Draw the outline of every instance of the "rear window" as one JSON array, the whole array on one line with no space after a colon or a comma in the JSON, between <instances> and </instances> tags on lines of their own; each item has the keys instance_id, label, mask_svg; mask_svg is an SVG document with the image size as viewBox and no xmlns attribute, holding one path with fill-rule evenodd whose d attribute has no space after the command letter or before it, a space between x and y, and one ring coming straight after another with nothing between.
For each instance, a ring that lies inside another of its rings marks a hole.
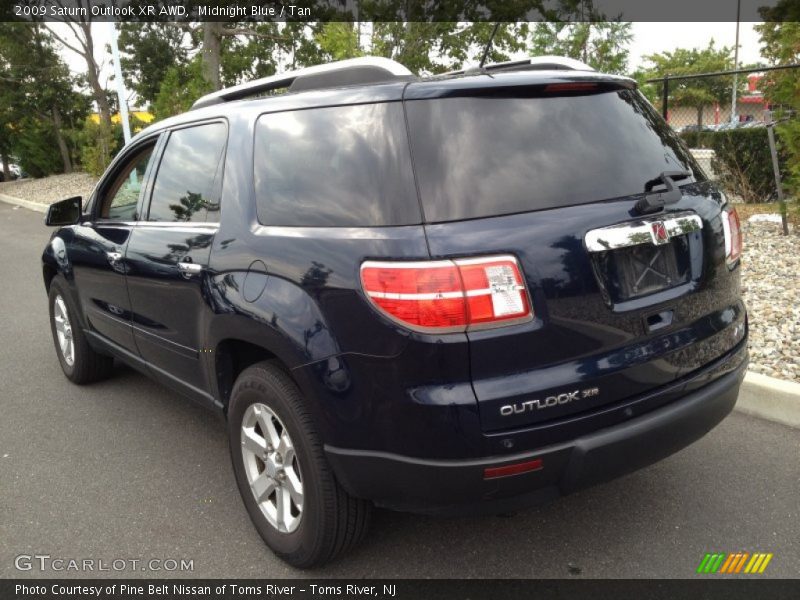
<instances>
[{"instance_id":1,"label":"rear window","mask_svg":"<svg viewBox=\"0 0 800 600\"><path fill-rule=\"evenodd\" d=\"M261 115L255 131L254 176L258 218L262 224L280 226L380 226L417 224L421 221L402 109L399 102L313 109Z\"/></svg>"},{"instance_id":2,"label":"rear window","mask_svg":"<svg viewBox=\"0 0 800 600\"><path fill-rule=\"evenodd\" d=\"M462 97L410 101L406 103L414 159L426 222L434 222L491 216L580 204L642 193L646 182L669 170L691 170L696 180L704 178L697 164L674 133L638 92L625 90L585 95L525 97Z\"/></svg>"}]
</instances>

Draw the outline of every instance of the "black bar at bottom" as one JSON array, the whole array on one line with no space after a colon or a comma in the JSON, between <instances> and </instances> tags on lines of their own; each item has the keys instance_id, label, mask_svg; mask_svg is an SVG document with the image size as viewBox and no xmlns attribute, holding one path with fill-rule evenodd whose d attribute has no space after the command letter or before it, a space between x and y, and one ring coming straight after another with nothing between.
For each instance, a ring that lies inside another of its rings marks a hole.
<instances>
[{"instance_id":1,"label":"black bar at bottom","mask_svg":"<svg viewBox=\"0 0 800 600\"><path fill-rule=\"evenodd\" d=\"M165 599L215 600L219 598L242 599L269 599L282 598L296 600L326 599L379 600L504 600L559 599L623 600L627 599L670 600L681 598L697 598L726 600L744 598L788 600L800 597L800 580L769 580L757 576L725 577L717 575L699 575L694 579L668 580L561 580L503 579L371 580L313 579L237 580L228 579L212 580L170 579L150 580L76 579L0 580L0 596L3 600L32 598L60 600L78 598L92 598L104 600ZM459 563L454 556L454 568Z\"/></svg>"}]
</instances>

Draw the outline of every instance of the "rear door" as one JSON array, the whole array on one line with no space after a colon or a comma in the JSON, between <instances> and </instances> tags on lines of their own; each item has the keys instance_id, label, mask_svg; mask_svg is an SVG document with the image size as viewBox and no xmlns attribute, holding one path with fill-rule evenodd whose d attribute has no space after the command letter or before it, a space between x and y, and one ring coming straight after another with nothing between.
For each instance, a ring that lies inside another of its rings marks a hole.
<instances>
[{"instance_id":1,"label":"rear door","mask_svg":"<svg viewBox=\"0 0 800 600\"><path fill-rule=\"evenodd\" d=\"M713 189L689 153L645 99L628 84L594 79L523 85L524 79L514 76L507 88L501 75L488 85L436 91L437 83L410 84L405 99L413 153L432 258L512 254L520 261L536 317L526 324L469 332L472 381L479 403L482 425L486 431L535 424L605 406L665 385L727 352L743 331L744 310L738 296L738 272L726 268L720 211L723 198ZM636 209L646 192L664 191L661 173L683 171L681 200L647 216Z\"/></svg>"},{"instance_id":2,"label":"rear door","mask_svg":"<svg viewBox=\"0 0 800 600\"><path fill-rule=\"evenodd\" d=\"M221 121L197 124L170 131L156 172L146 216L133 230L127 247L128 287L132 309L134 339L142 357L150 363L156 377L192 395L204 396L208 388L202 357L208 354L202 346L207 315L205 296L210 249L219 221L223 165L227 140L227 124Z\"/></svg>"}]
</instances>

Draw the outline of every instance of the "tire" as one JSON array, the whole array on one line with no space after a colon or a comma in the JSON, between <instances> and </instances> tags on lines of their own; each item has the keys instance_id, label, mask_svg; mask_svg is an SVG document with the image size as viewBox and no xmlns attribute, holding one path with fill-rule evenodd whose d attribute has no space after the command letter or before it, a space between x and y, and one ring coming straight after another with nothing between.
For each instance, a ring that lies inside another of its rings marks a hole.
<instances>
[{"instance_id":1,"label":"tire","mask_svg":"<svg viewBox=\"0 0 800 600\"><path fill-rule=\"evenodd\" d=\"M325 458L323 448L299 389L276 362L266 361L252 366L243 371L236 381L231 396L228 414L229 439L234 472L244 504L259 534L278 557L296 568L309 568L323 565L354 546L363 539L369 525L371 506L369 502L350 496L338 483ZM283 523L276 507L289 495L289 510L283 509ZM270 438L280 440L277 446L269 446L263 451ZM264 433L268 419L274 429L272 433ZM256 489L262 492L261 501L256 500ZM302 497L302 508L298 510L297 497ZM288 434L290 443L285 443L284 433ZM275 479L269 476L277 471ZM297 493L298 483L302 495ZM262 451L261 460L256 457Z\"/></svg>"},{"instance_id":2,"label":"tire","mask_svg":"<svg viewBox=\"0 0 800 600\"><path fill-rule=\"evenodd\" d=\"M52 280L49 290L49 310L51 330L57 355L63 371L66 377L75 384L87 384L107 378L113 369L113 358L99 353L91 348L77 318L77 311L66 289L66 284L60 274ZM65 326L65 317L71 340L71 352L66 352L59 336L59 329L64 330Z\"/></svg>"}]
</instances>

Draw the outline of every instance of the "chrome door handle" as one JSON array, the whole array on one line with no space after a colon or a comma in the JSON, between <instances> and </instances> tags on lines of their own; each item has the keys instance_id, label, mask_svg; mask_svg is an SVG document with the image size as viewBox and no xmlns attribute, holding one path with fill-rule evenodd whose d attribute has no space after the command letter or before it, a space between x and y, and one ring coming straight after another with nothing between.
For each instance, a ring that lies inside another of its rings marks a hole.
<instances>
[{"instance_id":1,"label":"chrome door handle","mask_svg":"<svg viewBox=\"0 0 800 600\"><path fill-rule=\"evenodd\" d=\"M110 264L114 265L118 262L123 259L123 254L118 252L106 252L107 259Z\"/></svg>"},{"instance_id":2,"label":"chrome door handle","mask_svg":"<svg viewBox=\"0 0 800 600\"><path fill-rule=\"evenodd\" d=\"M203 269L202 265L190 262L178 262L177 265L182 274L187 277L201 273Z\"/></svg>"}]
</instances>

